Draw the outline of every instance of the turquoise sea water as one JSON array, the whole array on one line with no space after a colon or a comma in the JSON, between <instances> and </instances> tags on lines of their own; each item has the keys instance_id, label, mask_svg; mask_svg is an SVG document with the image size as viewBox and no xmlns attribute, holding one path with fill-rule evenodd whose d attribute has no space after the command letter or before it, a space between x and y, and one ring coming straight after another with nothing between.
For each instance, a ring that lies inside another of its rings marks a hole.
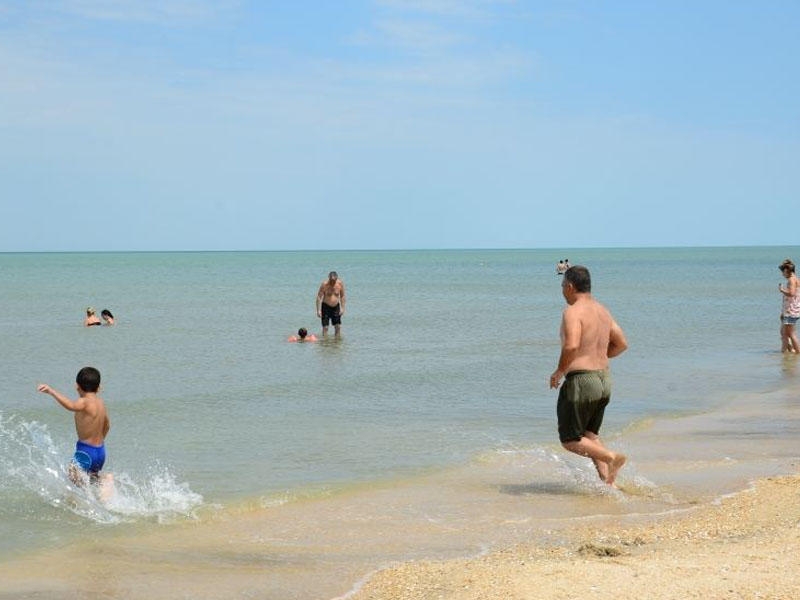
<instances>
[{"instance_id":1,"label":"turquoise sea water","mask_svg":"<svg viewBox=\"0 0 800 600\"><path fill-rule=\"evenodd\" d=\"M541 515L563 518L609 512L608 497L599 509L591 470L558 448L554 414L555 394L547 384L559 352L558 325L564 304L554 266L563 257L591 268L595 296L610 308L628 336L630 350L613 362L614 392L603 433L632 456L621 483L646 492L654 510L735 489L750 477L789 470L796 464L800 375L796 360L778 353L779 261L800 255L800 247L760 248L190 253L0 254L0 332L0 559L24 552L35 558L43 549L119 536L141 539L242 515L276 515L269 538L292 522L301 528L291 536L298 549L321 513L348 530L341 516L354 506L379 519L369 494L388 493L380 502L404 507L393 517L407 529L434 518L456 532L451 539L424 534L377 557L377 562L415 556L468 553L505 541L468 520L469 504L483 498L510 522L533 505ZM72 396L76 371L86 364L99 368L112 423L106 468L117 477L118 496L109 506L69 486L63 468L75 445L72 415L35 389L43 381ZM346 284L348 298L342 339L295 345L284 340L302 326L320 334L314 308L316 289L329 270L336 269ZM307 594L287 578L282 589L300 597L332 597L377 566L362 556ZM85 306L112 309L119 323L114 327L82 328ZM347 555L345 541L330 541L333 556ZM612 513L643 509L617 501ZM507 539L529 535L532 525L510 532ZM394 496L384 490L409 485ZM565 509L564 497L577 501Z\"/></svg>"}]
</instances>

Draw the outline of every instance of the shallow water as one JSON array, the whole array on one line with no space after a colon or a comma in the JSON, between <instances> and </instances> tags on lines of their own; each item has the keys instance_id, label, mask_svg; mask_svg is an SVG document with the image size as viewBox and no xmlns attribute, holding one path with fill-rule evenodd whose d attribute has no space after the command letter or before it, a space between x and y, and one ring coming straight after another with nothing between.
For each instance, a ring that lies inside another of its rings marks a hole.
<instances>
[{"instance_id":1,"label":"shallow water","mask_svg":"<svg viewBox=\"0 0 800 600\"><path fill-rule=\"evenodd\" d=\"M380 564L408 558L473 554L520 539L553 539L561 525L574 519L681 509L742 487L751 479L796 467L800 376L797 359L778 354L778 262L799 248L737 248L729 249L281 253L90 254L0 255L5 313L0 319L6 350L0 359L0 468L0 556L25 555L2 570L5 580L27 585L53 550L62 558L96 554L118 585L114 598L159 597L159 581L195 597L214 597L214 591L228 590L230 597L336 597ZM612 364L616 386L603 431L608 442L630 455L620 482L626 492L610 492L598 483L591 466L557 447L553 393L546 385L558 355L558 323L563 302L553 264L566 256L591 268L596 296L610 307L629 338L630 350ZM75 440L70 415L34 389L42 381L71 394L75 372L86 363L99 367L112 421L107 468L116 474L119 494L109 506L68 485L64 469ZM302 325L317 333L313 294L329 269L340 272L349 293L343 340L291 345L284 339ZM59 597L93 586L100 566L74 558L49 579L37 578L37 591ZM118 327L85 329L80 326L86 304L115 311Z\"/></svg>"}]
</instances>

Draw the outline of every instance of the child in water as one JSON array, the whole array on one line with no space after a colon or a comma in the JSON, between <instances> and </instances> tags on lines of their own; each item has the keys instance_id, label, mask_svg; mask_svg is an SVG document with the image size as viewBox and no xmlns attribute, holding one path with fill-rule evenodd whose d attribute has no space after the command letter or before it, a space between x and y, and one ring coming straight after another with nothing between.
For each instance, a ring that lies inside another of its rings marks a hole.
<instances>
[{"instance_id":1,"label":"child in water","mask_svg":"<svg viewBox=\"0 0 800 600\"><path fill-rule=\"evenodd\" d=\"M37 388L39 392L49 394L66 409L73 412L78 440L70 470L70 478L76 485L83 486L85 478L78 469L88 476L89 482L101 486L101 497L106 500L113 486L113 478L110 474L101 476L100 472L104 465L106 457L104 442L110 428L110 423L104 401L97 395L101 378L99 371L92 367L83 367L76 376L76 387L79 397L73 401L46 384L40 384Z\"/></svg>"}]
</instances>

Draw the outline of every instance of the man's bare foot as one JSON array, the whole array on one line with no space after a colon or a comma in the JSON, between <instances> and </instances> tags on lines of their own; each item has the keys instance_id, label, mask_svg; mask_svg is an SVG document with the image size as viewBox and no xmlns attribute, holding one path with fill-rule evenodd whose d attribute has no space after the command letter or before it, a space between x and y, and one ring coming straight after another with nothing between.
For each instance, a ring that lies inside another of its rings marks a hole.
<instances>
[{"instance_id":1,"label":"man's bare foot","mask_svg":"<svg viewBox=\"0 0 800 600\"><path fill-rule=\"evenodd\" d=\"M597 459L592 459L593 463L600 478L603 482L606 482L608 475L609 466L608 463L603 462Z\"/></svg>"},{"instance_id":2,"label":"man's bare foot","mask_svg":"<svg viewBox=\"0 0 800 600\"><path fill-rule=\"evenodd\" d=\"M627 459L625 455L620 453L615 453L614 457L609 464L608 476L605 480L606 483L613 486L618 473L625 463Z\"/></svg>"}]
</instances>

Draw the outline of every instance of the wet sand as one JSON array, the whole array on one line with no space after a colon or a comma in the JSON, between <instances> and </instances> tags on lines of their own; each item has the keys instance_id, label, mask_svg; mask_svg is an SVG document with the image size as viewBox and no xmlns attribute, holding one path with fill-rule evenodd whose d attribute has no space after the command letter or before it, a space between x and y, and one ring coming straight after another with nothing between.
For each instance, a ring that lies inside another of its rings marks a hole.
<instances>
[{"instance_id":1,"label":"wet sand","mask_svg":"<svg viewBox=\"0 0 800 600\"><path fill-rule=\"evenodd\" d=\"M349 600L406 600L569 599L590 597L597 600L704 598L709 599L788 599L800 597L800 475L761 479L750 488L714 503L655 517L577 526L562 534L553 546L525 543L475 559L405 563L372 575Z\"/></svg>"}]
</instances>

